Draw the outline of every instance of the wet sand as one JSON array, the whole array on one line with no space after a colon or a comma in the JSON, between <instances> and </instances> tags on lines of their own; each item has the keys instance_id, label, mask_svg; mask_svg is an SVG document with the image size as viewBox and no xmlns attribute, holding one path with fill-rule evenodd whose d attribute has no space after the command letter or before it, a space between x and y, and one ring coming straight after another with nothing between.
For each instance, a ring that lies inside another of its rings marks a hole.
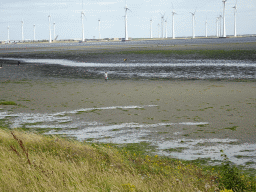
<instances>
[{"instance_id":1,"label":"wet sand","mask_svg":"<svg viewBox=\"0 0 256 192\"><path fill-rule=\"evenodd\" d=\"M75 110L83 108L96 108L116 106L139 106L156 105L156 107L143 107L143 109L127 109L99 110L84 114L76 114L85 121L95 121L107 125L133 122L146 124L190 122L208 122L208 125L198 126L181 126L173 130L166 126L161 132L183 132L175 138L221 138L238 139L238 143L255 143L256 133L255 104L256 86L255 82L202 81L198 80L192 81L138 80L110 80L106 83L103 79L87 79L81 80L75 79L35 80L17 81L1 82L0 86L1 100L7 100L16 102L18 106L8 106L2 105L0 111L9 111L12 113L51 113Z\"/></svg>"}]
</instances>

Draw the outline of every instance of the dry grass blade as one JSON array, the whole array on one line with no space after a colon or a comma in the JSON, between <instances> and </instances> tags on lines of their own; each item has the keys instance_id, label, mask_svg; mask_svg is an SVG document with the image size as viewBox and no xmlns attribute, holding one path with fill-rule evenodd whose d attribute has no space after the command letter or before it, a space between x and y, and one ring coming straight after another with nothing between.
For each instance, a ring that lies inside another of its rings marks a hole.
<instances>
[{"instance_id":1,"label":"dry grass blade","mask_svg":"<svg viewBox=\"0 0 256 192\"><path fill-rule=\"evenodd\" d=\"M10 147L12 150L13 151L20 157L21 156L17 150L16 150L14 146L10 146Z\"/></svg>"},{"instance_id":2,"label":"dry grass blade","mask_svg":"<svg viewBox=\"0 0 256 192\"><path fill-rule=\"evenodd\" d=\"M17 137L12 131L11 133L12 135L15 140L16 140L23 151L27 158L28 163L31 165L31 162L28 155L28 149L26 149L24 145L22 140L18 138ZM10 146L12 150L16 152L16 155L17 153L19 157L20 155L17 151L13 146Z\"/></svg>"}]
</instances>

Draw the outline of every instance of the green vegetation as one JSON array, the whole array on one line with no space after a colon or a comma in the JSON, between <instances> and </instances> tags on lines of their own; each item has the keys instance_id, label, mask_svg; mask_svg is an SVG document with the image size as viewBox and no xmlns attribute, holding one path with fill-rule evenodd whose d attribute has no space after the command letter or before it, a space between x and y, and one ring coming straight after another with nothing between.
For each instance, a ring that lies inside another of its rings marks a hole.
<instances>
[{"instance_id":1,"label":"green vegetation","mask_svg":"<svg viewBox=\"0 0 256 192\"><path fill-rule=\"evenodd\" d=\"M256 60L256 50L138 50L134 51L123 51L119 53L124 54L161 54L171 56L175 56L196 55L201 58L214 59L221 59L240 60L245 60L249 59Z\"/></svg>"},{"instance_id":2,"label":"green vegetation","mask_svg":"<svg viewBox=\"0 0 256 192\"><path fill-rule=\"evenodd\" d=\"M15 102L11 101L0 101L0 105L17 105Z\"/></svg>"},{"instance_id":3,"label":"green vegetation","mask_svg":"<svg viewBox=\"0 0 256 192\"><path fill-rule=\"evenodd\" d=\"M237 191L256 191L256 179L243 175L225 159L223 166L215 170L214 168L203 169L192 163L168 158L150 154L147 150L155 150L149 143L143 142L139 144L129 144L119 147L108 144L85 143L52 136L43 136L38 134L20 131L13 131L0 129L0 191L176 191L226 191L230 190Z\"/></svg>"},{"instance_id":4,"label":"green vegetation","mask_svg":"<svg viewBox=\"0 0 256 192\"><path fill-rule=\"evenodd\" d=\"M235 126L231 127L228 127L224 129L229 129L233 131L236 131L236 128L239 126Z\"/></svg>"}]
</instances>

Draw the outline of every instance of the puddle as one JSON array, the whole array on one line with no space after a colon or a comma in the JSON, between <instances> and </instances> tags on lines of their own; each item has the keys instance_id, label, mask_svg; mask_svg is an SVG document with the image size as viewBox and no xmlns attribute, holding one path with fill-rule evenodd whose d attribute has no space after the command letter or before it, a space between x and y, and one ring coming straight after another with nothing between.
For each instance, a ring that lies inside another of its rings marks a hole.
<instances>
[{"instance_id":1,"label":"puddle","mask_svg":"<svg viewBox=\"0 0 256 192\"><path fill-rule=\"evenodd\" d=\"M233 142L239 141L235 139L214 139L203 139L195 140L185 139L173 141L169 141L163 142L158 144L160 150L159 154L186 160L193 160L201 158L201 159L206 158L211 158L212 161L217 160L224 160L221 156L220 150L223 150L225 154L226 154L230 161L238 165L244 165L249 162L254 163L250 166L246 166L252 168L256 169L256 144L249 144L247 143L236 145L229 144ZM170 153L165 151L165 149L169 149L171 148L185 148L180 152L172 152ZM197 146L198 143L204 144L205 143L211 143L211 146Z\"/></svg>"},{"instance_id":2,"label":"puddle","mask_svg":"<svg viewBox=\"0 0 256 192\"><path fill-rule=\"evenodd\" d=\"M84 126L84 122L80 123L74 123L68 124L69 122L73 122L75 120L70 116L67 115L71 114L75 114L79 112L89 111L94 110L111 110L120 108L121 109L131 109L149 107L155 107L158 105L146 105L142 106L115 106L96 108L83 108L76 110L53 113L48 114L48 113L43 114L39 113L21 113L13 114L5 112L0 112L0 119L3 119L7 117L14 117L12 123L11 128L16 128L24 126L26 128L57 128L69 128L73 126L72 128L81 128ZM93 122L86 122L86 124L90 125L91 123L96 124ZM27 124L39 124L37 125L25 125ZM67 124L59 124L61 123L65 123ZM44 124L48 124L48 125L42 125ZM51 124L49 125L50 122Z\"/></svg>"}]
</instances>

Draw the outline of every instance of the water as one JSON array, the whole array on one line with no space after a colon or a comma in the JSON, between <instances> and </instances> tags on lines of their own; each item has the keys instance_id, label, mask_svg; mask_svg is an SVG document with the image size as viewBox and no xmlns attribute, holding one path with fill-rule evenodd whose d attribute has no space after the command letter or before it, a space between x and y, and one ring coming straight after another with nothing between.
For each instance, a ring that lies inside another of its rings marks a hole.
<instances>
[{"instance_id":1,"label":"water","mask_svg":"<svg viewBox=\"0 0 256 192\"><path fill-rule=\"evenodd\" d=\"M37 74L42 75L63 77L88 78L101 78L103 74L107 71L110 79L121 78L158 78L181 79L256 79L256 63L248 61L212 60L178 60L168 59L144 61L129 60L129 64L125 62L121 63L89 63L58 59L28 59L2 58L2 60L10 59L11 60L20 60L24 65L33 64L40 64L36 70L40 70Z\"/></svg>"},{"instance_id":2,"label":"water","mask_svg":"<svg viewBox=\"0 0 256 192\"><path fill-rule=\"evenodd\" d=\"M177 137L183 133L177 131L179 126L189 127L199 125L207 124L210 122L190 122L168 123L146 124L140 124L132 122L113 125L106 124L105 122L86 121L76 116L76 114L82 111L88 111L96 109L107 110L114 110L118 108L128 109L129 108L156 107L155 105L150 105L146 106L112 106L100 108L87 108L70 111L66 111L55 113L46 113L42 114L34 113L22 113L0 112L0 119L12 119L11 128L22 127L28 128L47 129L46 134L56 134L65 135L76 138L80 140L92 139L93 141L117 143L119 144L128 143L150 142L158 148L158 153L164 155L182 159L186 159L191 160L199 158L210 158L213 160L222 160L220 150L223 150L232 162L249 167L256 168L256 144L232 144L238 141L227 138L223 139L211 138L213 139L177 139ZM18 67L12 64L6 64L0 71L0 75L2 80L8 79L14 76L15 80L25 78L29 79L45 77L58 78L103 78L106 70L110 79L127 79L140 78L144 79L155 78L184 79L256 79L256 63L247 61L202 60L168 60L164 59L160 60L141 61L131 60L127 63L89 63L66 60L52 59L23 59L7 58L16 62L20 60L22 64ZM161 129L171 125L174 129L168 130L168 134L159 134ZM183 149L179 152L173 152L167 151L172 148Z\"/></svg>"}]
</instances>

